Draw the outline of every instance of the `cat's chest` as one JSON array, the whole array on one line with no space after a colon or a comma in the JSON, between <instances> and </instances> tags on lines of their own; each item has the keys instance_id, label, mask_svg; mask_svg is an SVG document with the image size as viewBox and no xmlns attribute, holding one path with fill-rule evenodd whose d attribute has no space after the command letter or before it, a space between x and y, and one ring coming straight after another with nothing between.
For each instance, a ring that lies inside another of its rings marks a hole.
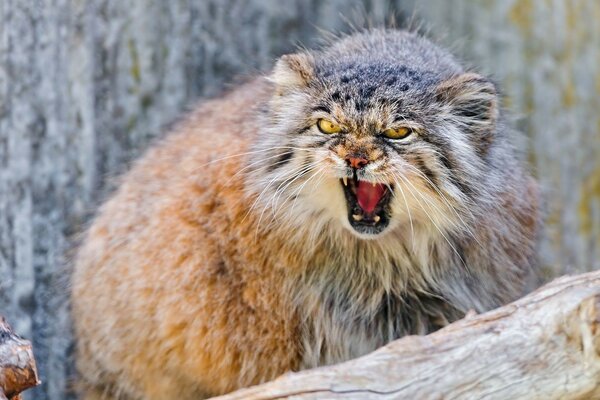
<instances>
[{"instance_id":1,"label":"cat's chest","mask_svg":"<svg viewBox=\"0 0 600 400\"><path fill-rule=\"evenodd\" d=\"M401 297L391 294L383 295L377 303L367 304L350 304L351 300L324 296L325 301L313 305L305 316L302 330L303 368L307 368L338 363L367 354L397 338L407 335L430 333L462 317L462 313L442 299L428 296L419 296L413 293Z\"/></svg>"},{"instance_id":2,"label":"cat's chest","mask_svg":"<svg viewBox=\"0 0 600 400\"><path fill-rule=\"evenodd\" d=\"M299 297L299 312L301 316L302 368L308 368L337 363L367 354L397 338L411 334L426 334L435 330L460 317L460 313L430 288L414 288L397 266L393 264L370 266L370 270L359 270L357 265L337 266L338 270L334 272L313 276L302 282L303 288L302 293ZM387 275L381 273L383 268L388 268Z\"/></svg>"},{"instance_id":3,"label":"cat's chest","mask_svg":"<svg viewBox=\"0 0 600 400\"><path fill-rule=\"evenodd\" d=\"M374 313L366 310L361 313L356 304L351 304L350 300L324 295L318 304L313 304L306 312L302 330L303 368L311 368L322 365L334 364L366 354L387 343L395 337L394 317L379 310Z\"/></svg>"}]
</instances>

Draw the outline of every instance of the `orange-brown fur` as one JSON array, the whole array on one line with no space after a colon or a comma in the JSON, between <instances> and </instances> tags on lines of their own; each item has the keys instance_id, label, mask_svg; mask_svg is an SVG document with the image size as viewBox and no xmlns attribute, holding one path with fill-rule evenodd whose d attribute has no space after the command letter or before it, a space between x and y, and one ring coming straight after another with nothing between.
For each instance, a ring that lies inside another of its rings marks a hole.
<instances>
[{"instance_id":1,"label":"orange-brown fur","mask_svg":"<svg viewBox=\"0 0 600 400\"><path fill-rule=\"evenodd\" d=\"M244 118L258 95L265 95L264 82L254 82L228 96L205 104L158 147L151 150L131 171L114 197L104 205L81 250L73 281L73 311L80 351L79 368L89 384L112 382L119 393L147 399L186 398L217 394L272 379L284 371L296 369L299 363L296 319L284 293L270 288L282 286L282 277L296 260L288 258L278 250L285 245L271 238L268 243L256 246L262 239L254 228L254 216L247 214L249 204L244 198L239 179L230 179L241 169L240 158L216 159L244 152L257 129ZM128 388L118 387L123 375L136 384Z\"/></svg>"}]
</instances>

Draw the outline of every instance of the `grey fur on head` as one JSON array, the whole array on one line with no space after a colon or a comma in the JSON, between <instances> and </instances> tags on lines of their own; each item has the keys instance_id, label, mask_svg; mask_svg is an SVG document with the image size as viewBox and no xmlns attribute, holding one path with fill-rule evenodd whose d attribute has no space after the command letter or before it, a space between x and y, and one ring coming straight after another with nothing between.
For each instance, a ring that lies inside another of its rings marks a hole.
<instances>
[{"instance_id":1,"label":"grey fur on head","mask_svg":"<svg viewBox=\"0 0 600 400\"><path fill-rule=\"evenodd\" d=\"M426 39L406 31L374 30L352 35L321 49L284 56L278 61L271 76L274 87L273 97L263 113L263 131L256 144L256 150L271 152L248 173L249 191L258 195L255 206L266 215L260 229L291 228L311 263L298 279L312 289L296 294L307 318L306 366L337 361L361 354L403 334L426 333L462 316L468 309L488 310L521 296L535 282L534 249L538 225L536 184L525 171L511 141L517 133L506 124L495 86L489 79L463 68L455 58ZM351 178L386 186L390 193L389 203L381 212L386 224L380 228L356 228L342 183ZM408 127L412 133L404 140L388 140L381 132L399 126ZM341 132L327 135L318 130L317 121L324 119L340 126ZM357 171L344 161L357 154L369 164Z\"/></svg>"}]
</instances>

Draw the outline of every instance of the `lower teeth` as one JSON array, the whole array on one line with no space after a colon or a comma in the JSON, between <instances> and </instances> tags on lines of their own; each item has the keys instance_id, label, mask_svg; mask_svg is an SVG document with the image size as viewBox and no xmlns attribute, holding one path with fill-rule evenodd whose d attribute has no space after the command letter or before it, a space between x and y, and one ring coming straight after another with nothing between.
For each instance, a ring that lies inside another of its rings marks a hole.
<instances>
[{"instance_id":1,"label":"lower teeth","mask_svg":"<svg viewBox=\"0 0 600 400\"><path fill-rule=\"evenodd\" d=\"M358 222L362 220L363 220L364 216L359 214L353 214L352 216L353 220L357 221ZM373 217L373 221L376 223L378 223L381 219L382 218L378 215L376 215Z\"/></svg>"}]
</instances>

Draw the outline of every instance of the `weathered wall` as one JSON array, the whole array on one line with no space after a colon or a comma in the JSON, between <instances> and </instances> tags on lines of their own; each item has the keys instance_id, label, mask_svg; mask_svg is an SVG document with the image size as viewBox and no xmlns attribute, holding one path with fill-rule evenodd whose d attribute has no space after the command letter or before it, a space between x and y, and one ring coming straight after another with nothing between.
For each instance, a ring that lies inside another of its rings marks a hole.
<instances>
[{"instance_id":1,"label":"weathered wall","mask_svg":"<svg viewBox=\"0 0 600 400\"><path fill-rule=\"evenodd\" d=\"M560 273L600 267L600 36L600 3L593 0L567 1L524 0L457 1L411 0L195 0L0 0L0 314L5 314L18 332L33 340L44 385L29 395L41 399L63 399L68 386L70 339L67 305L64 301L68 276L66 250L101 198L110 190L110 178L119 172L190 103L202 95L214 95L234 77L267 69L277 55L292 50L297 42L309 46L317 42L317 27L335 31L346 28L343 15L368 12L376 23L385 19L393 12L411 15L414 8L435 36L445 33L450 44L460 39L456 51L500 80L508 96L507 105L520 113L519 124L532 139L524 145L548 193L550 223L540 247L549 273Z\"/></svg>"}]
</instances>

